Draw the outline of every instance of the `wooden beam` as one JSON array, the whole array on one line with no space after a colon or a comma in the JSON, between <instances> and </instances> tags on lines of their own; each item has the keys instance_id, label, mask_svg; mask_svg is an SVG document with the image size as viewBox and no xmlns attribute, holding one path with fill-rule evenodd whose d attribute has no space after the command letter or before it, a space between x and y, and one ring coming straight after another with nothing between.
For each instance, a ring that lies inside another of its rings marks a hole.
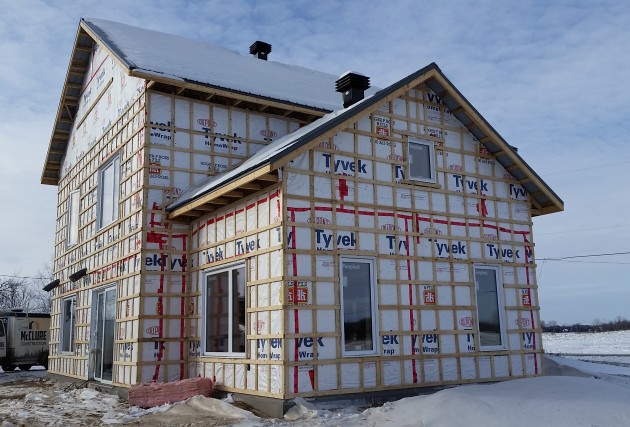
<instances>
[{"instance_id":1,"label":"wooden beam","mask_svg":"<svg viewBox=\"0 0 630 427\"><path fill-rule=\"evenodd\" d=\"M92 46L88 46L80 45L77 44L75 47L76 50L80 51L87 52L91 53L93 49Z\"/></svg>"},{"instance_id":2,"label":"wooden beam","mask_svg":"<svg viewBox=\"0 0 630 427\"><path fill-rule=\"evenodd\" d=\"M199 211L210 212L215 210L215 208L214 207L207 205L201 205L195 209Z\"/></svg>"},{"instance_id":3,"label":"wooden beam","mask_svg":"<svg viewBox=\"0 0 630 427\"><path fill-rule=\"evenodd\" d=\"M446 89L439 93L436 93L436 96L441 100L443 99L451 93Z\"/></svg>"},{"instance_id":4,"label":"wooden beam","mask_svg":"<svg viewBox=\"0 0 630 427\"><path fill-rule=\"evenodd\" d=\"M537 209L542 209L542 205L536 200L532 197L530 197L530 200L533 206Z\"/></svg>"},{"instance_id":5,"label":"wooden beam","mask_svg":"<svg viewBox=\"0 0 630 427\"><path fill-rule=\"evenodd\" d=\"M221 197L212 200L208 202L216 205L228 205L230 202L231 201L223 197Z\"/></svg>"},{"instance_id":6,"label":"wooden beam","mask_svg":"<svg viewBox=\"0 0 630 427\"><path fill-rule=\"evenodd\" d=\"M234 190L223 194L224 197L239 198L243 198L244 196L244 192Z\"/></svg>"},{"instance_id":7,"label":"wooden beam","mask_svg":"<svg viewBox=\"0 0 630 427\"><path fill-rule=\"evenodd\" d=\"M200 206L218 199L224 198L228 193L232 193L236 189L248 182L254 181L261 176L270 174L272 170L270 165L266 165L238 179L227 185L209 193L174 210L168 214L168 218L176 218L184 215Z\"/></svg>"},{"instance_id":8,"label":"wooden beam","mask_svg":"<svg viewBox=\"0 0 630 427\"><path fill-rule=\"evenodd\" d=\"M259 184L254 182L249 182L251 183L246 183L241 186L240 188L248 190L259 190L263 187Z\"/></svg>"},{"instance_id":9,"label":"wooden beam","mask_svg":"<svg viewBox=\"0 0 630 427\"><path fill-rule=\"evenodd\" d=\"M257 177L257 180L262 181L277 182L278 180L278 176L275 174L267 174Z\"/></svg>"}]
</instances>

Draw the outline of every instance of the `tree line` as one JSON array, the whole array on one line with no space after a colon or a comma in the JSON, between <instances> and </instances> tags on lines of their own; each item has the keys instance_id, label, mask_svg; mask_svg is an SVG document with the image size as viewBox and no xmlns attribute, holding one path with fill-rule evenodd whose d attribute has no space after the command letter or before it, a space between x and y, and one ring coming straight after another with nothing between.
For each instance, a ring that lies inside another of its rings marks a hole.
<instances>
[{"instance_id":1,"label":"tree line","mask_svg":"<svg viewBox=\"0 0 630 427\"><path fill-rule=\"evenodd\" d=\"M613 321L602 321L596 318L590 325L577 323L573 324L560 324L555 321L541 322L541 327L543 332L604 332L626 330L630 330L630 320L626 319L618 315Z\"/></svg>"}]
</instances>

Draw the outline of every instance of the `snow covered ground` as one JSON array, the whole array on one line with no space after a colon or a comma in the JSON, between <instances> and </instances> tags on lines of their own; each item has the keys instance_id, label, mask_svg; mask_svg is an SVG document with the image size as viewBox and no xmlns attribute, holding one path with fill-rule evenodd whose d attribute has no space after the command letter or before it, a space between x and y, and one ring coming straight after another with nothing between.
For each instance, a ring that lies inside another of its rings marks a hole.
<instances>
[{"instance_id":1,"label":"snow covered ground","mask_svg":"<svg viewBox=\"0 0 630 427\"><path fill-rule=\"evenodd\" d=\"M281 420L260 418L225 401L200 397L193 398L179 404L167 405L148 411L132 407L114 397L83 388L80 381L74 384L54 382L45 378L42 372L33 372L0 374L0 427L19 426L101 425L173 426L188 425L255 427L375 426L467 426L540 426L588 426L630 426L630 363L625 364L626 354L630 355L630 331L610 333L590 334L543 334L543 344L547 352L600 355L623 355L619 356L600 356L611 360L583 361L584 357L571 357L549 356L544 363L547 376L491 384L469 385L450 388L430 395L412 397L365 410L351 407L336 411L322 410L302 400Z\"/></svg>"}]
</instances>

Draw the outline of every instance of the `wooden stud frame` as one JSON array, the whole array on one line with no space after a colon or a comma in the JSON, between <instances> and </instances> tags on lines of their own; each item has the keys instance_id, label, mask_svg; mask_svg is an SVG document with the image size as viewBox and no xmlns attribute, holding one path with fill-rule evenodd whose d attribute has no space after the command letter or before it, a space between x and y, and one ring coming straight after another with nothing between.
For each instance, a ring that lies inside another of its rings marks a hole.
<instances>
[{"instance_id":1,"label":"wooden stud frame","mask_svg":"<svg viewBox=\"0 0 630 427\"><path fill-rule=\"evenodd\" d=\"M203 101L180 96L199 87L184 87L177 95L158 92L156 84L141 89L88 149L67 168L59 183L54 271L63 284L52 293L51 372L82 379L90 378L89 313L94 288L115 284L118 290L113 385L127 387L137 382L164 381L199 375L212 377L222 390L284 399L518 378L542 373L540 323L531 226L532 202L524 190L423 84L399 90L378 105L334 129L301 149L290 162L278 162L167 217L165 208L182 190L207 176L236 166L272 139L294 131L303 123L284 115L270 114L278 105L247 110L250 98L231 103L214 103L217 97L230 97L230 93L210 94ZM247 352L245 358L204 357L199 353L202 271L238 259L248 260L247 305ZM354 256L374 258L376 310L379 354L345 358L341 352L339 257ZM474 292L474 264L494 264L501 268L508 349L488 352L479 350ZM120 155L120 202L118 219L101 230L96 227L98 169L114 155ZM434 143L437 182L429 184L407 180L407 141L413 137ZM61 297L77 295L76 354L59 355ZM67 198L80 189L79 243L67 249ZM80 116L76 131L92 122L98 105L121 82L113 77ZM73 284L67 278L82 266L88 268L89 276ZM219 248L231 254L227 259L207 258Z\"/></svg>"}]
</instances>

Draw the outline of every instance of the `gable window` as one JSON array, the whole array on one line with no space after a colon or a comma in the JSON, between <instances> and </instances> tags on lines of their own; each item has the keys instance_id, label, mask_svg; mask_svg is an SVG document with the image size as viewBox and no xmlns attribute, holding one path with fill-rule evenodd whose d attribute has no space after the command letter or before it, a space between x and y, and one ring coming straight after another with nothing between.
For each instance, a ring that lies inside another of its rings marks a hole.
<instances>
[{"instance_id":1,"label":"gable window","mask_svg":"<svg viewBox=\"0 0 630 427\"><path fill-rule=\"evenodd\" d=\"M475 266L475 282L477 314L480 348L482 350L497 350L505 348L505 333L503 299L502 285L500 277L500 268L496 266Z\"/></svg>"},{"instance_id":2,"label":"gable window","mask_svg":"<svg viewBox=\"0 0 630 427\"><path fill-rule=\"evenodd\" d=\"M228 356L245 356L246 340L246 272L245 263L234 264L234 265L205 273L204 345L204 353L209 354Z\"/></svg>"},{"instance_id":3,"label":"gable window","mask_svg":"<svg viewBox=\"0 0 630 427\"><path fill-rule=\"evenodd\" d=\"M430 141L410 138L408 140L408 161L409 177L411 180L434 183L436 181L434 151L434 143Z\"/></svg>"},{"instance_id":4,"label":"gable window","mask_svg":"<svg viewBox=\"0 0 630 427\"><path fill-rule=\"evenodd\" d=\"M120 159L116 157L103 167L99 174L99 228L103 227L113 222L118 219L119 183Z\"/></svg>"},{"instance_id":5,"label":"gable window","mask_svg":"<svg viewBox=\"0 0 630 427\"><path fill-rule=\"evenodd\" d=\"M74 352L74 336L75 324L76 302L76 297L73 296L62 300L61 325L61 352Z\"/></svg>"},{"instance_id":6,"label":"gable window","mask_svg":"<svg viewBox=\"0 0 630 427\"><path fill-rule=\"evenodd\" d=\"M342 354L348 356L375 354L377 350L377 334L375 308L374 261L368 258L342 257L340 261L340 291L342 334Z\"/></svg>"},{"instance_id":7,"label":"gable window","mask_svg":"<svg viewBox=\"0 0 630 427\"><path fill-rule=\"evenodd\" d=\"M79 217L80 194L78 190L71 193L68 199L67 220L67 246L71 246L78 243Z\"/></svg>"}]
</instances>

